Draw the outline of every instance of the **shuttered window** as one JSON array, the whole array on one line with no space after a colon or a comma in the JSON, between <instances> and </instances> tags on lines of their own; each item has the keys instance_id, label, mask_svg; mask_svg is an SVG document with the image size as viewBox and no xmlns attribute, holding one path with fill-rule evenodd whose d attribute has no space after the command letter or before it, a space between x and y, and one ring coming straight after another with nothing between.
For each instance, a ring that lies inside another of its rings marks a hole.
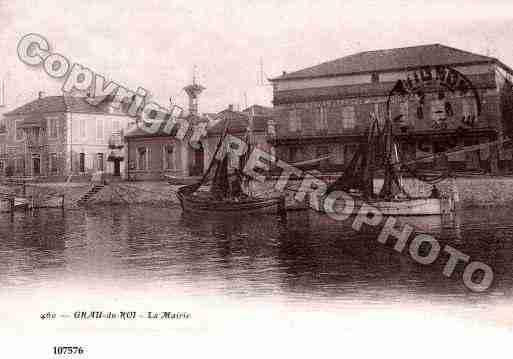
<instances>
[{"instance_id":1,"label":"shuttered window","mask_svg":"<svg viewBox=\"0 0 513 359\"><path fill-rule=\"evenodd\" d=\"M169 144L163 146L163 163L164 169L169 170L174 169L174 146Z\"/></svg>"},{"instance_id":2,"label":"shuttered window","mask_svg":"<svg viewBox=\"0 0 513 359\"><path fill-rule=\"evenodd\" d=\"M316 116L314 120L315 122L315 126L317 130L327 130L328 128L328 110L327 106L323 105L320 106L316 108Z\"/></svg>"},{"instance_id":3,"label":"shuttered window","mask_svg":"<svg viewBox=\"0 0 513 359\"><path fill-rule=\"evenodd\" d=\"M51 153L50 156L49 161L50 173L54 174L58 172L58 168L57 155L56 153Z\"/></svg>"},{"instance_id":4,"label":"shuttered window","mask_svg":"<svg viewBox=\"0 0 513 359\"><path fill-rule=\"evenodd\" d=\"M474 99L472 98L463 98L462 101L462 122L467 125L472 126L474 125L477 119L476 117L477 109L476 103Z\"/></svg>"},{"instance_id":5,"label":"shuttered window","mask_svg":"<svg viewBox=\"0 0 513 359\"><path fill-rule=\"evenodd\" d=\"M138 147L137 150L137 169L140 170L146 170L147 168L147 154L148 152L146 147Z\"/></svg>"},{"instance_id":6,"label":"shuttered window","mask_svg":"<svg viewBox=\"0 0 513 359\"><path fill-rule=\"evenodd\" d=\"M355 110L354 106L347 106L342 108L342 125L343 129L354 129L355 125Z\"/></svg>"},{"instance_id":7,"label":"shuttered window","mask_svg":"<svg viewBox=\"0 0 513 359\"><path fill-rule=\"evenodd\" d=\"M301 122L301 117L298 108L294 108L290 110L289 115L289 131L293 132L297 132L302 130Z\"/></svg>"}]
</instances>

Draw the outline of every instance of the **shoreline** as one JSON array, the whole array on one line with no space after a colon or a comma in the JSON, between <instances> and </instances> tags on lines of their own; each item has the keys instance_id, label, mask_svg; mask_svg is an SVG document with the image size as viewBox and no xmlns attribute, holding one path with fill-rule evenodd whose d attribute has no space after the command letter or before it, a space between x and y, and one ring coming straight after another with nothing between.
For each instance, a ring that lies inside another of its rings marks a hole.
<instances>
[{"instance_id":1,"label":"shoreline","mask_svg":"<svg viewBox=\"0 0 513 359\"><path fill-rule=\"evenodd\" d=\"M93 192L87 200L84 206L103 205L101 206L143 204L159 206L179 204L176 194L181 185L172 185L165 181L130 182L125 181L107 183L104 187L95 182L83 183L32 183L27 185L26 194L29 196L36 193L50 195L65 196L64 209L68 210L82 207L77 203L89 192ZM436 185L442 195L457 197L457 205L459 209L472 208L507 207L513 207L513 176L465 176L445 179ZM411 178L404 178L403 183L405 190L413 196L428 197L433 186ZM278 193L274 188L275 180L270 180L263 183L254 182L252 186L254 193L261 196L272 196ZM286 190L287 201L294 204L294 193ZM382 185L382 180L378 179L374 181L375 192L379 191ZM297 180L290 180L289 186L298 189L301 182ZM13 191L10 187L0 186L0 191ZM95 186L100 187L95 191L91 191ZM19 194L20 188L15 191Z\"/></svg>"}]
</instances>

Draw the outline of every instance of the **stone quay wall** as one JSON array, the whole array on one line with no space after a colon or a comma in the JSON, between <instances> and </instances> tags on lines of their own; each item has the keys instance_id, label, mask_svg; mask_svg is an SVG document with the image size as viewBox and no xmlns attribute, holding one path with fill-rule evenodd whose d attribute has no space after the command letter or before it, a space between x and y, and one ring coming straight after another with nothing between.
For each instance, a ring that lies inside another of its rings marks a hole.
<instances>
[{"instance_id":1,"label":"stone quay wall","mask_svg":"<svg viewBox=\"0 0 513 359\"><path fill-rule=\"evenodd\" d=\"M456 199L458 208L501 206L513 207L513 177L473 176L475 177L461 177L445 179L436 185L442 195L452 196ZM92 197L87 203L93 205L167 204L172 205L178 204L176 193L180 186L171 185L166 182L115 182L107 185ZM65 207L69 209L78 208L77 201L92 188L93 183L39 183L35 186L31 186L27 193L38 189L65 196ZM406 191L412 196L430 196L432 185L413 179L407 178L402 181ZM263 196L279 195L274 189L275 181L271 180L265 183L252 183L253 193ZM286 191L288 203L294 203L293 198L297 192ZM289 187L298 189L301 181L289 181ZM382 185L382 180L377 179L375 183L375 191L379 190ZM334 179L326 179L327 183Z\"/></svg>"}]
</instances>

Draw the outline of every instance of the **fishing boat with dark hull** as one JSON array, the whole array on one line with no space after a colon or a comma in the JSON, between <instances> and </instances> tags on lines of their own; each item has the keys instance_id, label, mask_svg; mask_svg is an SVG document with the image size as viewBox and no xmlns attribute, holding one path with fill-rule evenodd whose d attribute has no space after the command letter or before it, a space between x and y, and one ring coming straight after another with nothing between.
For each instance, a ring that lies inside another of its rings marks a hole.
<instances>
[{"instance_id":1,"label":"fishing boat with dark hull","mask_svg":"<svg viewBox=\"0 0 513 359\"><path fill-rule=\"evenodd\" d=\"M247 131L245 142L248 146L245 156L241 156L238 164L234 165L229 155L229 150L224 142L227 134L227 126L222 134L209 167L199 182L181 187L177 190L177 196L184 212L200 214L225 215L231 216L236 215L271 213L283 215L285 211L285 200L284 196L266 198L253 195L249 188L251 178L244 176L243 169L251 152L251 129Z\"/></svg>"},{"instance_id":2,"label":"fishing boat with dark hull","mask_svg":"<svg viewBox=\"0 0 513 359\"><path fill-rule=\"evenodd\" d=\"M190 176L186 177L184 176L180 176L164 175L165 178L170 185L191 185L197 183L200 179L201 181L201 176Z\"/></svg>"},{"instance_id":3,"label":"fishing boat with dark hull","mask_svg":"<svg viewBox=\"0 0 513 359\"><path fill-rule=\"evenodd\" d=\"M178 190L177 196L184 212L203 214L233 215L246 214L280 213L280 206L283 207L283 198L271 198L267 199L263 198L250 197L238 199L223 199L217 200L204 192L195 192L186 186Z\"/></svg>"}]
</instances>

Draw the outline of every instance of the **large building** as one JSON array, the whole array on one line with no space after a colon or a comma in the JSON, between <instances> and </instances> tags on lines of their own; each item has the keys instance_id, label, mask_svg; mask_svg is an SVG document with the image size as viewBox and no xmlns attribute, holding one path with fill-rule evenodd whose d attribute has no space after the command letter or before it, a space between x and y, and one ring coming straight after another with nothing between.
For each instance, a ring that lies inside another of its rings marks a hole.
<instances>
[{"instance_id":1,"label":"large building","mask_svg":"<svg viewBox=\"0 0 513 359\"><path fill-rule=\"evenodd\" d=\"M124 161L122 156L113 155L115 147L119 150L122 133L128 129L134 119L126 115L126 104L115 104L107 100L97 106L90 105L84 97L60 96L43 96L41 92L39 98L4 114L5 133L0 136L0 175L6 175L40 177L49 180L61 180L72 175L79 178L89 179L92 173L100 171L120 176L124 171Z\"/></svg>"},{"instance_id":2,"label":"large building","mask_svg":"<svg viewBox=\"0 0 513 359\"><path fill-rule=\"evenodd\" d=\"M340 170L350 160L373 115L382 123L390 111L391 117L398 119L394 124L403 157L410 158L444 151L455 146L468 145L513 136L513 95L511 81L513 70L495 58L472 53L438 44L363 52L290 73L284 72L281 76L271 79L277 133L269 140L275 147L279 158L291 162L313 159L325 154L332 154L329 162L324 164L325 171ZM454 155L438 160L429 160L423 166L435 167L450 166L457 169L484 169L494 172L511 165L511 157L500 148L484 150Z\"/></svg>"}]
</instances>

